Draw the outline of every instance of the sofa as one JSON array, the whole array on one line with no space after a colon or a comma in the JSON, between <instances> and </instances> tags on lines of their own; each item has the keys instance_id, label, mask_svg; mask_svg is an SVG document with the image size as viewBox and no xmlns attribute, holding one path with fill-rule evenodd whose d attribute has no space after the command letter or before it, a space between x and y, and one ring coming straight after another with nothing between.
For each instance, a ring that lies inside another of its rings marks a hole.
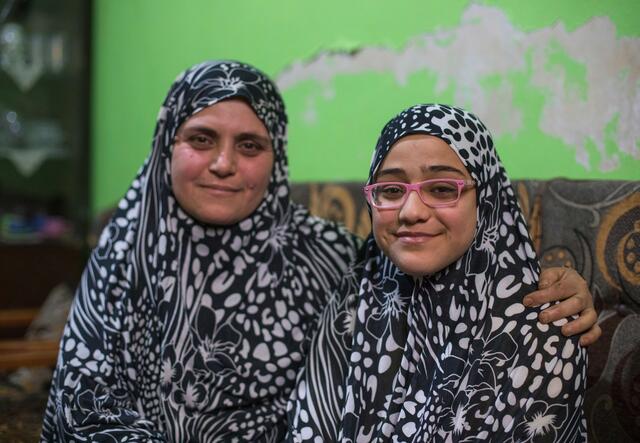
<instances>
[{"instance_id":1,"label":"sofa","mask_svg":"<svg viewBox=\"0 0 640 443\"><path fill-rule=\"evenodd\" d=\"M567 266L575 268L588 282L599 315L598 320L603 332L600 340L589 348L588 387L585 407L590 442L640 442L640 181L586 180L552 179L552 180L515 180L514 186L543 266ZM340 222L353 232L364 237L370 232L370 220L362 194L362 184L355 182L327 183L299 183L292 185L292 199L309 207L313 214ZM17 387L0 384L0 441L36 441L40 426L40 419L46 399L46 392L22 394ZM108 212L98 219L92 242L108 217Z\"/></svg>"}]
</instances>

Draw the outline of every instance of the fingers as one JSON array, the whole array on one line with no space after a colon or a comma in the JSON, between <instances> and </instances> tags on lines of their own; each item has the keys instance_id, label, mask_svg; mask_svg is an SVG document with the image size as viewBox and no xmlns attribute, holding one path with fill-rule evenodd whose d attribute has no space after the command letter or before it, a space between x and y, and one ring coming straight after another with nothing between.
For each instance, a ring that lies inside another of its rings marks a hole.
<instances>
[{"instance_id":1,"label":"fingers","mask_svg":"<svg viewBox=\"0 0 640 443\"><path fill-rule=\"evenodd\" d=\"M576 314L588 307L591 296L586 285L574 284L568 283L564 280L559 280L547 287L533 292L525 296L523 303L528 307L532 307L539 306L543 304L563 300L567 301L572 299L572 305L578 311L567 311L569 315Z\"/></svg>"},{"instance_id":2,"label":"fingers","mask_svg":"<svg viewBox=\"0 0 640 443\"><path fill-rule=\"evenodd\" d=\"M560 276L558 280L555 284L572 295L576 294L582 297L588 296L591 300L591 295L587 283L575 269L571 268L555 268Z\"/></svg>"},{"instance_id":3,"label":"fingers","mask_svg":"<svg viewBox=\"0 0 640 443\"><path fill-rule=\"evenodd\" d=\"M565 324L561 329L563 335L568 336L583 334L580 338L580 344L583 346L589 346L598 340L602 333L600 326L597 323L597 312L592 308L588 308L581 313L580 317ZM539 314L539 320L543 323L549 323L565 317L564 315L558 313L560 310L548 309ZM555 306L551 308L557 308Z\"/></svg>"},{"instance_id":4,"label":"fingers","mask_svg":"<svg viewBox=\"0 0 640 443\"><path fill-rule=\"evenodd\" d=\"M578 317L570 321L562 326L562 331L563 335L568 336L585 333L585 332L589 331L592 327L597 325L597 312L593 309L587 309ZM549 321L544 321L540 321L544 323L548 323ZM556 320L549 320L554 321Z\"/></svg>"},{"instance_id":5,"label":"fingers","mask_svg":"<svg viewBox=\"0 0 640 443\"><path fill-rule=\"evenodd\" d=\"M536 307L551 302L563 300L571 297L576 294L566 292L567 290L560 281L545 289L540 289L525 296L523 300L523 304L528 307ZM582 298L578 298L577 302L583 302ZM583 308L586 306L582 306L578 312Z\"/></svg>"},{"instance_id":6,"label":"fingers","mask_svg":"<svg viewBox=\"0 0 640 443\"><path fill-rule=\"evenodd\" d=\"M602 332L600 327L597 323L597 314L595 310L592 296L585 280L572 268L556 268L543 269L540 278L539 289L525 296L523 302L525 306L532 307L557 301L561 302L547 308L539 314L539 321L543 323L550 323L564 318L568 319L579 313L579 317L562 326L562 333L566 336L583 334L580 338L580 345L589 346L598 340Z\"/></svg>"},{"instance_id":7,"label":"fingers","mask_svg":"<svg viewBox=\"0 0 640 443\"><path fill-rule=\"evenodd\" d=\"M587 347L591 345L597 341L600 337L602 333L600 326L596 324L586 333L581 336L580 341L580 345Z\"/></svg>"},{"instance_id":8,"label":"fingers","mask_svg":"<svg viewBox=\"0 0 640 443\"><path fill-rule=\"evenodd\" d=\"M580 317L584 316L586 309L581 299L576 297L571 297L557 304L551 306L543 310L539 315L539 320L543 323L550 323L564 318L568 318L580 313ZM580 330L579 333L590 328L595 321L595 318L590 318L582 321L587 322L584 329Z\"/></svg>"},{"instance_id":9,"label":"fingers","mask_svg":"<svg viewBox=\"0 0 640 443\"><path fill-rule=\"evenodd\" d=\"M541 275L539 289L529 294L524 298L523 302L525 306L532 307L541 305L546 303L568 299L575 299L563 309L568 309L573 306L576 310L562 311L568 315L572 315L580 313L583 309L593 308L593 302L591 294L585 280L572 268L550 268L543 270Z\"/></svg>"},{"instance_id":10,"label":"fingers","mask_svg":"<svg viewBox=\"0 0 640 443\"><path fill-rule=\"evenodd\" d=\"M539 287L540 289L548 287L552 284L562 279L565 274L567 273L567 269L571 268L559 267L552 267L550 268L543 268L541 271L539 281Z\"/></svg>"}]
</instances>

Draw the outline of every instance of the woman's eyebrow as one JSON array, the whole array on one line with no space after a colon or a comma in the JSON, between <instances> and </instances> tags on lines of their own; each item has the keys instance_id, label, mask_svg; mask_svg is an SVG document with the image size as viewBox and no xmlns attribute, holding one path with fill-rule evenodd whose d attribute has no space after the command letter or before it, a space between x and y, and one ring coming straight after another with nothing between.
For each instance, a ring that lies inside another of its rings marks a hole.
<instances>
[{"instance_id":1,"label":"woman's eyebrow","mask_svg":"<svg viewBox=\"0 0 640 443\"><path fill-rule=\"evenodd\" d=\"M195 126L186 126L180 129L178 133L188 132L193 133L202 133L211 137L215 137L219 134L215 130L207 126L197 125L193 125Z\"/></svg>"},{"instance_id":2,"label":"woman's eyebrow","mask_svg":"<svg viewBox=\"0 0 640 443\"><path fill-rule=\"evenodd\" d=\"M235 135L235 140L239 141L248 140L252 140L257 142L266 146L271 146L271 142L270 138L266 137L254 132L249 131L247 132L243 132ZM194 125L192 126L187 126L180 129L179 133L185 132L194 133L201 133L214 138L219 136L219 133L214 129L208 126L200 125Z\"/></svg>"}]
</instances>

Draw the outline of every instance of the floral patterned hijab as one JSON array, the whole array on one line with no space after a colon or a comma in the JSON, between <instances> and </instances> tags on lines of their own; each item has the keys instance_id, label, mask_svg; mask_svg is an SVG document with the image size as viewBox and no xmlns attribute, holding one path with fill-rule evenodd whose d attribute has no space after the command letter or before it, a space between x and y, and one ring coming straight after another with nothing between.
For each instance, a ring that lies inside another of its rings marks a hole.
<instances>
[{"instance_id":1,"label":"floral patterned hijab","mask_svg":"<svg viewBox=\"0 0 640 443\"><path fill-rule=\"evenodd\" d=\"M582 408L586 379L586 354L574 338L565 338L554 328L537 322L538 309L526 309L520 300L537 287L539 265L514 193L496 152L490 134L481 121L466 111L445 105L429 104L410 107L391 120L383 129L372 160L369 184L395 142L410 134L428 134L441 138L454 150L477 184L477 227L472 245L457 261L433 275L415 279L402 273L380 250L371 235L367 241L364 260L355 267L322 315L320 325L289 406L290 441L338 440L346 442L411 441L585 441L586 431Z\"/></svg>"},{"instance_id":2,"label":"floral patterned hijab","mask_svg":"<svg viewBox=\"0 0 640 443\"><path fill-rule=\"evenodd\" d=\"M282 440L285 406L303 357L301 344L355 254L356 242L345 230L315 217L290 202L286 150L286 116L283 102L274 84L254 67L233 61L216 61L199 64L182 73L173 84L160 111L151 152L99 240L81 280L63 338L41 438L46 441L270 441ZM171 155L176 131L184 121L201 110L229 98L240 98L249 104L269 132L274 151L274 163L268 189L256 210L244 220L229 226L208 226L189 216L177 203L171 188Z\"/></svg>"}]
</instances>

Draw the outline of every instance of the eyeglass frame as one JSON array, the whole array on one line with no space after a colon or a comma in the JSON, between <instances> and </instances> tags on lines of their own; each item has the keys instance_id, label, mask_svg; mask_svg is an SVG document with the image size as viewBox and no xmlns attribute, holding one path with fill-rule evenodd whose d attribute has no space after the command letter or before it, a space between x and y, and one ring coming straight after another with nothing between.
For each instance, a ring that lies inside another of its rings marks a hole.
<instances>
[{"instance_id":1,"label":"eyeglass frame","mask_svg":"<svg viewBox=\"0 0 640 443\"><path fill-rule=\"evenodd\" d=\"M449 178L438 178L436 179L428 179L417 183L387 182L375 183L364 186L363 190L367 201L371 206L377 209L397 209L402 207L406 202L411 192L416 191L422 203L426 206L433 208L451 207L456 205L460 198L464 189L468 187L474 187L476 183L472 180ZM457 197L454 201L438 204L429 204L424 201L421 191L421 187L425 184L431 182L442 182L455 183L457 187ZM405 193L397 205L387 206L379 206L374 203L372 194L372 190L381 185L398 185L405 189Z\"/></svg>"}]
</instances>

